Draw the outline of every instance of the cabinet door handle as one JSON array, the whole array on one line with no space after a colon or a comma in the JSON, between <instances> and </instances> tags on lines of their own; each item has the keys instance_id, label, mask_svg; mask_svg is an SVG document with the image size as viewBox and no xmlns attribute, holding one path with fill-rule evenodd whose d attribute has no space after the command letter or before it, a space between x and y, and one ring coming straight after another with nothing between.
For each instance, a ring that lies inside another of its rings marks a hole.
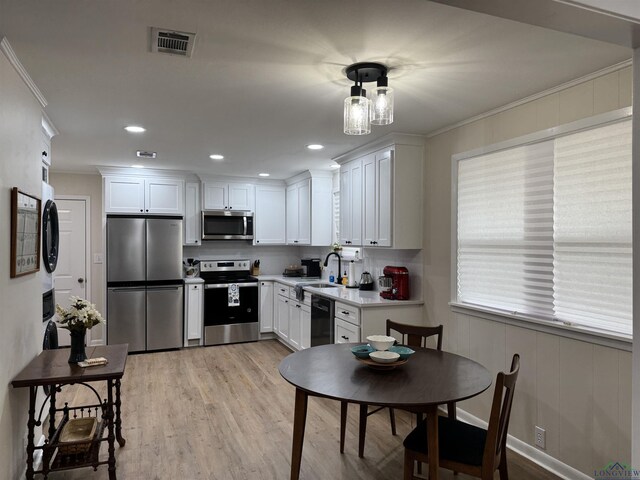
<instances>
[{"instance_id":1,"label":"cabinet door handle","mask_svg":"<svg viewBox=\"0 0 640 480\"><path fill-rule=\"evenodd\" d=\"M296 305L297 308L301 308L301 306L297 304Z\"/></svg>"},{"instance_id":2,"label":"cabinet door handle","mask_svg":"<svg viewBox=\"0 0 640 480\"><path fill-rule=\"evenodd\" d=\"M349 315L350 313L346 311L342 311L341 313L345 315Z\"/></svg>"},{"instance_id":3,"label":"cabinet door handle","mask_svg":"<svg viewBox=\"0 0 640 480\"><path fill-rule=\"evenodd\" d=\"M342 335L341 338L348 341L349 339L349 337Z\"/></svg>"},{"instance_id":4,"label":"cabinet door handle","mask_svg":"<svg viewBox=\"0 0 640 480\"><path fill-rule=\"evenodd\" d=\"M230 207L229 205L229 209L232 209L231 205Z\"/></svg>"}]
</instances>

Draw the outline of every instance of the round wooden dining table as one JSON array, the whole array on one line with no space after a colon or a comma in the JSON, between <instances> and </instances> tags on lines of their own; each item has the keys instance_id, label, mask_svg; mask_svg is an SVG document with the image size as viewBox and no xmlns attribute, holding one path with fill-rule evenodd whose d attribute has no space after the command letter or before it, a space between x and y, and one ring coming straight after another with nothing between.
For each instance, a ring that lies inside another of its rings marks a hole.
<instances>
[{"instance_id":1,"label":"round wooden dining table","mask_svg":"<svg viewBox=\"0 0 640 480\"><path fill-rule=\"evenodd\" d=\"M470 359L454 354L426 348L414 348L415 352L406 363L390 370L379 370L368 366L357 360L350 350L355 344L333 344L313 347L293 353L284 358L278 368L283 378L296 388L293 430L291 470L291 480L299 478L306 420L308 396L323 397L351 403L391 407L425 413L427 418L429 469L429 479L434 480L438 478L438 463L439 456L437 411L439 405L460 401L478 395L490 387L492 380L491 375L485 367Z\"/></svg>"}]
</instances>

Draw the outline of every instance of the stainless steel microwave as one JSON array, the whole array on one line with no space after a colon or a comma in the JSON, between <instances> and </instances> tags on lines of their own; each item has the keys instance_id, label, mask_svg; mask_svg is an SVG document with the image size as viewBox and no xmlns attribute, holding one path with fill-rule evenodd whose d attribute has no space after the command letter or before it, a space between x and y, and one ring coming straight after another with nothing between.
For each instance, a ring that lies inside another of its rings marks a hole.
<instances>
[{"instance_id":1,"label":"stainless steel microwave","mask_svg":"<svg viewBox=\"0 0 640 480\"><path fill-rule=\"evenodd\" d=\"M253 212L245 211L215 210L202 210L202 240L252 240L254 236L254 231Z\"/></svg>"}]
</instances>

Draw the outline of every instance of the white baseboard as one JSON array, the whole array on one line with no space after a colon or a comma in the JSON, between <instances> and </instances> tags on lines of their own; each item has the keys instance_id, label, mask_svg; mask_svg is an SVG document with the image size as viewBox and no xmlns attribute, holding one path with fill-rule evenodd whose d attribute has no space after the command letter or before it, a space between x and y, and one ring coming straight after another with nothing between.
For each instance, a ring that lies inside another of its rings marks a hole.
<instances>
[{"instance_id":1,"label":"white baseboard","mask_svg":"<svg viewBox=\"0 0 640 480\"><path fill-rule=\"evenodd\" d=\"M512 450L554 474L566 480L591 480L593 478L581 472L536 448L511 435L508 435L507 442L507 446ZM457 407L457 418L470 424L483 428L487 428L488 423Z\"/></svg>"}]
</instances>

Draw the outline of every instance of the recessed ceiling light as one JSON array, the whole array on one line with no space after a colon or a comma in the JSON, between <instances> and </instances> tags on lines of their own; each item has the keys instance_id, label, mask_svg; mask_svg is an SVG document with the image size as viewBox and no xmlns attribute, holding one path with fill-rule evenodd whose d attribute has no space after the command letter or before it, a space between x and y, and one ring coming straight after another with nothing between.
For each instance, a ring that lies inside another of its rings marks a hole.
<instances>
[{"instance_id":1,"label":"recessed ceiling light","mask_svg":"<svg viewBox=\"0 0 640 480\"><path fill-rule=\"evenodd\" d=\"M212 160L223 160L224 158L224 156L219 154L213 154L209 156Z\"/></svg>"},{"instance_id":2,"label":"recessed ceiling light","mask_svg":"<svg viewBox=\"0 0 640 480\"><path fill-rule=\"evenodd\" d=\"M258 175L261 177L268 177L271 175L268 173L259 173Z\"/></svg>"},{"instance_id":3,"label":"recessed ceiling light","mask_svg":"<svg viewBox=\"0 0 640 480\"><path fill-rule=\"evenodd\" d=\"M135 164L130 166L132 167L130 168L143 169L144 167L144 165Z\"/></svg>"},{"instance_id":4,"label":"recessed ceiling light","mask_svg":"<svg viewBox=\"0 0 640 480\"><path fill-rule=\"evenodd\" d=\"M340 165L338 164L334 164L330 165L330 168L334 169L339 168L340 168Z\"/></svg>"},{"instance_id":5,"label":"recessed ceiling light","mask_svg":"<svg viewBox=\"0 0 640 480\"><path fill-rule=\"evenodd\" d=\"M125 127L125 130L130 133L141 133L146 131L146 129L140 126L131 125Z\"/></svg>"},{"instance_id":6,"label":"recessed ceiling light","mask_svg":"<svg viewBox=\"0 0 640 480\"><path fill-rule=\"evenodd\" d=\"M324 146L319 144L311 144L307 145L307 148L311 150L320 150L324 148Z\"/></svg>"}]
</instances>

